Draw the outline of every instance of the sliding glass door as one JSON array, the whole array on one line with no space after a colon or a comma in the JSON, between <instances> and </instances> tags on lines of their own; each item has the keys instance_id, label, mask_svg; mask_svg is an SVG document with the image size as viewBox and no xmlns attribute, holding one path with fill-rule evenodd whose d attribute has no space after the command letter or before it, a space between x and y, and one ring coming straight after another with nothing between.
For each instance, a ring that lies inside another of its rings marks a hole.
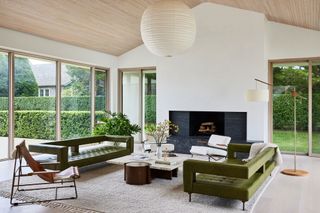
<instances>
[{"instance_id":1,"label":"sliding glass door","mask_svg":"<svg viewBox=\"0 0 320 213\"><path fill-rule=\"evenodd\" d=\"M156 74L155 70L143 70L143 74L142 95L142 99L143 99L142 103L143 113L142 111L143 119L142 124L143 128L148 124L155 124L156 122Z\"/></svg>"},{"instance_id":2,"label":"sliding glass door","mask_svg":"<svg viewBox=\"0 0 320 213\"><path fill-rule=\"evenodd\" d=\"M127 72L123 72L122 79L122 112L127 115L131 122L131 123L140 125L141 127L141 121L142 123L141 116L141 72L139 71L129 71ZM142 134L138 133L135 136L135 141L137 141L141 140L141 135Z\"/></svg>"},{"instance_id":3,"label":"sliding glass door","mask_svg":"<svg viewBox=\"0 0 320 213\"><path fill-rule=\"evenodd\" d=\"M273 123L273 143L278 144L282 152L294 152L311 155L314 154L320 154L320 61L304 60L306 61L272 63L272 71L273 91L272 95ZM295 139L294 128L295 124L294 119L295 113L296 111L296 148L294 145ZM297 94L296 98L293 97L295 91Z\"/></svg>"},{"instance_id":4,"label":"sliding glass door","mask_svg":"<svg viewBox=\"0 0 320 213\"><path fill-rule=\"evenodd\" d=\"M152 123L156 123L156 70L149 70L137 69L135 70L128 70L130 71L122 70L121 73L121 104L121 111L126 114L132 123L137 124L142 128L142 134L135 134L135 141L140 141L145 140L141 137L144 135L144 125Z\"/></svg>"},{"instance_id":5,"label":"sliding glass door","mask_svg":"<svg viewBox=\"0 0 320 213\"><path fill-rule=\"evenodd\" d=\"M9 158L8 157L8 147L9 143L8 138L8 105L9 89L8 82L9 78L8 77L8 54L3 52L0 52L0 160Z\"/></svg>"},{"instance_id":6,"label":"sliding glass door","mask_svg":"<svg viewBox=\"0 0 320 213\"><path fill-rule=\"evenodd\" d=\"M314 61L312 64L312 148L311 150L313 154L320 154L320 60L318 61Z\"/></svg>"},{"instance_id":7,"label":"sliding glass door","mask_svg":"<svg viewBox=\"0 0 320 213\"><path fill-rule=\"evenodd\" d=\"M274 129L273 134L273 142L278 145L282 151L290 152L294 152L294 98L292 95L295 90L298 94L296 101L296 107L297 117L296 121L297 135L297 152L308 153L308 77L308 63L297 63L275 64L273 66L273 125Z\"/></svg>"}]
</instances>

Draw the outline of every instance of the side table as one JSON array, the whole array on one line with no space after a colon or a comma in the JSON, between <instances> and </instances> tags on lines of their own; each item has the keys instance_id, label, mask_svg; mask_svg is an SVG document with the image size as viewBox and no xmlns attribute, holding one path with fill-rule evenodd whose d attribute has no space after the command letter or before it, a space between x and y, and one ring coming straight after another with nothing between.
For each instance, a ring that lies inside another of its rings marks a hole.
<instances>
[{"instance_id":1,"label":"side table","mask_svg":"<svg viewBox=\"0 0 320 213\"><path fill-rule=\"evenodd\" d=\"M150 184L151 183L151 179L150 164L146 162L130 162L124 164L124 180L125 180L127 184L136 185Z\"/></svg>"}]
</instances>

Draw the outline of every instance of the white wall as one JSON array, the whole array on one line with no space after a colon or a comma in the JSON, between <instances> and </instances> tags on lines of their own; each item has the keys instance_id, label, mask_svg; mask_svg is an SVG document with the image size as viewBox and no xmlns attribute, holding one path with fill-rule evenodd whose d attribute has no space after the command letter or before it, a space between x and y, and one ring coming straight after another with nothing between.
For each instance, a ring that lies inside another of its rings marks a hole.
<instances>
[{"instance_id":1,"label":"white wall","mask_svg":"<svg viewBox=\"0 0 320 213\"><path fill-rule=\"evenodd\" d=\"M0 48L21 51L29 53L38 54L45 56L73 61L93 65L102 66L100 67L110 68L111 72L111 77L112 79L116 78L117 68L117 57L103 53L59 42L54 41L24 33L19 32L3 28L0 28ZM117 94L117 88L116 81L111 81L111 94ZM116 110L116 96L112 95L111 98L111 103L115 103L111 106L112 110Z\"/></svg>"},{"instance_id":2,"label":"white wall","mask_svg":"<svg viewBox=\"0 0 320 213\"><path fill-rule=\"evenodd\" d=\"M268 59L276 59L299 58L316 57L320 57L320 31L316 31L297 27L273 22L266 22L266 51Z\"/></svg>"},{"instance_id":3,"label":"white wall","mask_svg":"<svg viewBox=\"0 0 320 213\"><path fill-rule=\"evenodd\" d=\"M168 114L169 110L193 110L224 111L244 111L248 112L248 122L247 127L248 139L266 139L267 135L264 130L267 126L267 117L265 112L267 109L267 103L249 103L245 101L244 95L246 90L255 86L253 78L267 79L267 73L264 66L264 27L265 21L263 15L257 13L210 3L203 3L193 9L196 18L197 26L197 34L194 46L182 55L169 58L163 58L154 56L149 53L143 45L119 57L118 63L120 68L151 66L156 66L157 70L157 117L158 121L168 118Z\"/></svg>"}]
</instances>

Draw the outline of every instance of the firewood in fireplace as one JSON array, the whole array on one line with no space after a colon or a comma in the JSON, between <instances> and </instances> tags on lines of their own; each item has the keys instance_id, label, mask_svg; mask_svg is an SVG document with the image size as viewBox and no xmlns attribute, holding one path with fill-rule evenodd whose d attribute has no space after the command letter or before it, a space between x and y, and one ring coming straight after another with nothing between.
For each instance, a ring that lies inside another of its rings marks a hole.
<instances>
[{"instance_id":1,"label":"firewood in fireplace","mask_svg":"<svg viewBox=\"0 0 320 213\"><path fill-rule=\"evenodd\" d=\"M198 131L199 133L210 134L214 133L216 129L215 124L214 126L214 122L204 122L203 124L202 122Z\"/></svg>"}]
</instances>

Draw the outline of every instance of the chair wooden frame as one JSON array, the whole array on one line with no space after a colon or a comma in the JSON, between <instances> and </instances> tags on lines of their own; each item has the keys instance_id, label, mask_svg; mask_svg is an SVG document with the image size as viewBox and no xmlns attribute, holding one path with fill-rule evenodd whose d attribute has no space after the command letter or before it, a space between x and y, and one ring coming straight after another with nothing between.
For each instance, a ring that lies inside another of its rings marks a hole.
<instances>
[{"instance_id":1,"label":"chair wooden frame","mask_svg":"<svg viewBox=\"0 0 320 213\"><path fill-rule=\"evenodd\" d=\"M35 203L55 201L62 200L77 199L78 195L75 178L62 179L56 180L52 179L52 181L23 184L21 182L22 177L28 177L36 175L38 176L45 175L51 175L53 176L61 171L57 170L52 170L34 171L26 173L23 172L23 168L30 168L27 162L25 166L23 163L23 157L27 161L29 161L21 154L20 145L16 146L16 149L14 165L13 175L11 191L10 199L10 203L12 206L16 206L24 204L31 204ZM49 199L32 201L14 202L14 199L17 192L26 191L43 190L47 189L55 189L55 199ZM68 197L58 198L58 189L62 188L74 188L74 196ZM59 162L55 163L48 163L51 165L58 165ZM33 188L26 188L31 186L40 186ZM41 165L48 165L47 163L43 164L38 163ZM44 187L46 185L50 186Z\"/></svg>"}]
</instances>

